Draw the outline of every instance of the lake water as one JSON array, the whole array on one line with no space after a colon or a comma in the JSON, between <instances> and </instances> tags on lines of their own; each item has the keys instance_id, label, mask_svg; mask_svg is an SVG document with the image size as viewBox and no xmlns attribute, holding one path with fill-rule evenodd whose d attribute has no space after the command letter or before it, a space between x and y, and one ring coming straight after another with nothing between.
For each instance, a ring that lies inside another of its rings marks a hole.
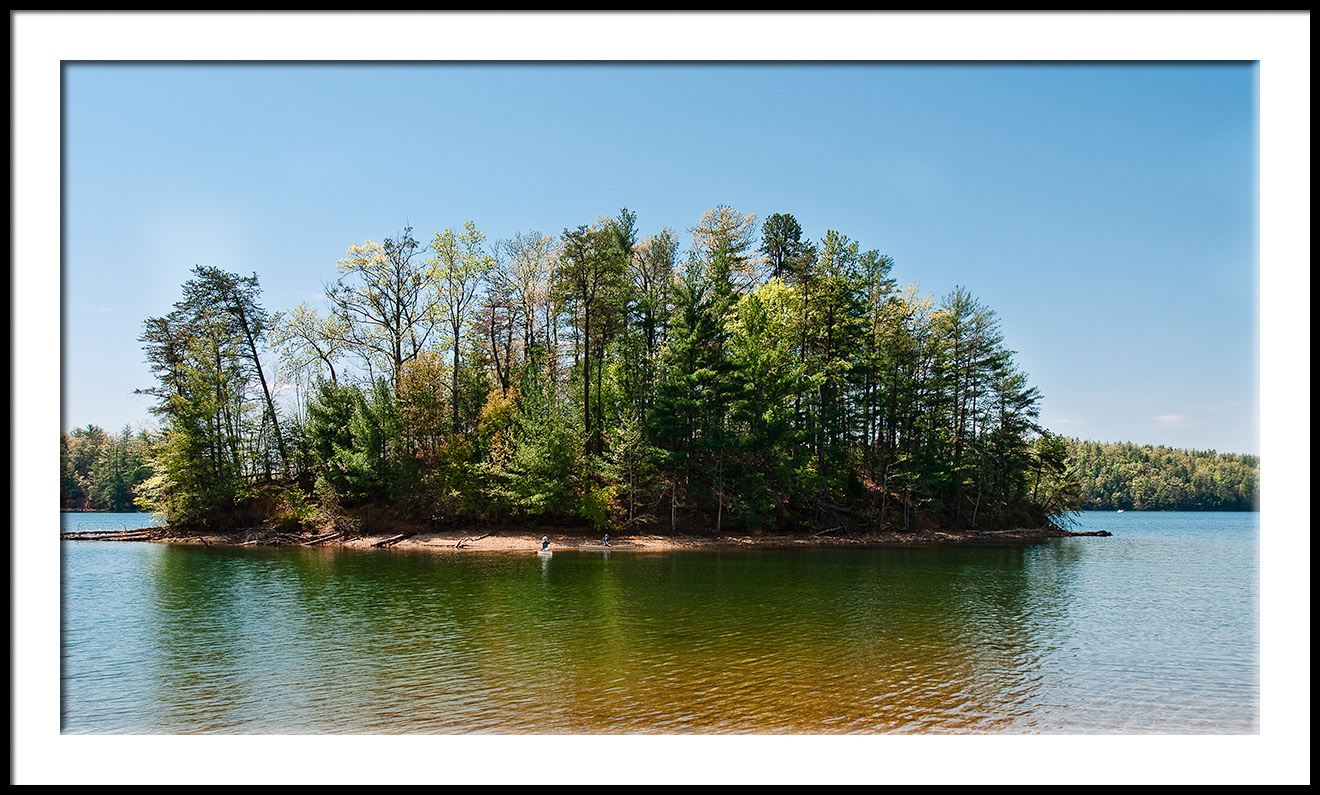
<instances>
[{"instance_id":1,"label":"lake water","mask_svg":"<svg viewBox=\"0 0 1320 795\"><path fill-rule=\"evenodd\" d=\"M301 548L225 548L122 542L63 541L61 732L79 734L1254 734L1259 731L1258 513L1083 513L1078 530L1110 530L1114 536L1070 538L1033 546L862 550L557 552L549 559L519 554ZM145 526L149 515L64 514L64 530Z\"/></svg>"}]
</instances>

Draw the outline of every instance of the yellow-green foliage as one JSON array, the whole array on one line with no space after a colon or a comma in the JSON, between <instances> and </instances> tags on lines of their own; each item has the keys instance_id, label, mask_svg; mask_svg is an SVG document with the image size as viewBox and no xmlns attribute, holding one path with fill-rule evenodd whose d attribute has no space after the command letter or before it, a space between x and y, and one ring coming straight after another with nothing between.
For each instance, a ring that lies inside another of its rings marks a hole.
<instances>
[{"instance_id":1,"label":"yellow-green foliage","mask_svg":"<svg viewBox=\"0 0 1320 795\"><path fill-rule=\"evenodd\" d=\"M310 501L300 488L286 488L281 492L279 507L273 521L276 526L284 529L295 530L307 529L315 524L318 514L317 506Z\"/></svg>"},{"instance_id":2,"label":"yellow-green foliage","mask_svg":"<svg viewBox=\"0 0 1320 795\"><path fill-rule=\"evenodd\" d=\"M615 485L592 487L584 496L581 505L581 513L593 529L601 531L617 526L621 511L617 501L618 489Z\"/></svg>"}]
</instances>

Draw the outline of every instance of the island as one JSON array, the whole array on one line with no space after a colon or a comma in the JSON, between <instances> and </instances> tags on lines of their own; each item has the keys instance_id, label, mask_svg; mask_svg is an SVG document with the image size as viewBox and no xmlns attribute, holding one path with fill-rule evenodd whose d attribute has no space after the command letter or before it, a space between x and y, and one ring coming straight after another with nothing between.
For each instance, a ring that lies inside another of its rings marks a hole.
<instances>
[{"instance_id":1,"label":"island","mask_svg":"<svg viewBox=\"0 0 1320 795\"><path fill-rule=\"evenodd\" d=\"M643 236L630 209L549 236L533 231L491 243L472 222L442 230L424 245L407 226L397 235L350 244L324 289L326 312L302 304L278 313L262 306L259 277L198 265L171 313L146 319L140 340L157 382L139 391L155 399L153 430L62 435L62 499L65 509L130 505L164 516L169 527L138 534L151 540L472 549L535 548L543 534L572 547L609 534L645 550L716 545L804 546L1037 540L1071 534L1069 517L1085 505L1076 454L1097 449L1053 433L1038 422L1041 395L1015 363L994 311L960 286L938 300L892 277L893 259L832 229L813 243L790 213L758 217L721 205L701 215L685 251L668 227ZM1240 488L1214 505L1255 497ZM1202 481L1229 488L1202 469Z\"/></svg>"}]
</instances>

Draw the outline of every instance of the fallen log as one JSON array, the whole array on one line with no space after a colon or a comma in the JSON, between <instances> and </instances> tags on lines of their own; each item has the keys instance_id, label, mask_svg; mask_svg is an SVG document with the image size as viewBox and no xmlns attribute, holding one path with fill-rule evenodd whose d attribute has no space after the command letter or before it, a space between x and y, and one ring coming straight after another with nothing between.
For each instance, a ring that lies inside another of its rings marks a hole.
<instances>
[{"instance_id":1,"label":"fallen log","mask_svg":"<svg viewBox=\"0 0 1320 795\"><path fill-rule=\"evenodd\" d=\"M853 514L852 509L846 506L838 505L817 499L811 501L818 507L826 511L837 514Z\"/></svg>"},{"instance_id":2,"label":"fallen log","mask_svg":"<svg viewBox=\"0 0 1320 795\"><path fill-rule=\"evenodd\" d=\"M652 525L658 523L658 518L652 513L641 514L625 522L619 529L626 530L632 529L646 525Z\"/></svg>"},{"instance_id":3,"label":"fallen log","mask_svg":"<svg viewBox=\"0 0 1320 795\"><path fill-rule=\"evenodd\" d=\"M474 542L486 537L489 536L489 533L485 533L479 536L471 538L464 538L455 543L455 548L462 548L466 544Z\"/></svg>"},{"instance_id":4,"label":"fallen log","mask_svg":"<svg viewBox=\"0 0 1320 795\"><path fill-rule=\"evenodd\" d=\"M307 540L304 544L308 546L319 544L342 537L345 534L341 531L333 532Z\"/></svg>"},{"instance_id":5,"label":"fallen log","mask_svg":"<svg viewBox=\"0 0 1320 795\"><path fill-rule=\"evenodd\" d=\"M415 533L402 533L397 535L384 539L371 545L373 547L383 547L393 545L406 538L411 537Z\"/></svg>"},{"instance_id":6,"label":"fallen log","mask_svg":"<svg viewBox=\"0 0 1320 795\"><path fill-rule=\"evenodd\" d=\"M820 531L811 535L810 537L813 538L830 533L846 529L847 525L841 525L839 526Z\"/></svg>"},{"instance_id":7,"label":"fallen log","mask_svg":"<svg viewBox=\"0 0 1320 795\"><path fill-rule=\"evenodd\" d=\"M147 529L139 530L117 531L85 531L66 533L61 533L61 538L67 540L129 541L153 539L156 535L156 531Z\"/></svg>"},{"instance_id":8,"label":"fallen log","mask_svg":"<svg viewBox=\"0 0 1320 795\"><path fill-rule=\"evenodd\" d=\"M73 531L62 532L60 537L71 539L100 539L111 537L133 535L149 535L155 533L157 528L139 528L135 529L103 530Z\"/></svg>"},{"instance_id":9,"label":"fallen log","mask_svg":"<svg viewBox=\"0 0 1320 795\"><path fill-rule=\"evenodd\" d=\"M253 528L249 528L242 531L244 540L238 543L237 546L262 545L267 545L272 543L272 534L268 531L263 531Z\"/></svg>"}]
</instances>

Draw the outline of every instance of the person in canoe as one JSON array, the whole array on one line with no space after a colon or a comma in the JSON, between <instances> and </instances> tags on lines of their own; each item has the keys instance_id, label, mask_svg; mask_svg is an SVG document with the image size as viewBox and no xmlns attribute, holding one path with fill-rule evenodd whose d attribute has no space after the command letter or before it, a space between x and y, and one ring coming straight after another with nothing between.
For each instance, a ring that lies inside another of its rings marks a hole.
<instances>
[{"instance_id":1,"label":"person in canoe","mask_svg":"<svg viewBox=\"0 0 1320 795\"><path fill-rule=\"evenodd\" d=\"M609 545L609 538L608 534L605 534L602 542L602 546L604 546L608 547Z\"/></svg>"},{"instance_id":2,"label":"person in canoe","mask_svg":"<svg viewBox=\"0 0 1320 795\"><path fill-rule=\"evenodd\" d=\"M549 540L548 542L548 536L544 536L541 540L541 550L543 551L548 549Z\"/></svg>"}]
</instances>

